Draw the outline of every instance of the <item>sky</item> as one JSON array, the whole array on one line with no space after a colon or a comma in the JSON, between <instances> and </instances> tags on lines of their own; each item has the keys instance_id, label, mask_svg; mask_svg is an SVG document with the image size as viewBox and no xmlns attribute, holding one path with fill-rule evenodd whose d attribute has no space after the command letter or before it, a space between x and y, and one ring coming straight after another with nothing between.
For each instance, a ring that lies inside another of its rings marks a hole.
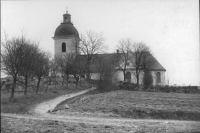
<instances>
[{"instance_id":1,"label":"sky","mask_svg":"<svg viewBox=\"0 0 200 133\"><path fill-rule=\"evenodd\" d=\"M200 57L199 50L200 52L199 41L199 0L93 0L53 0L49 1L45 0L41 1L37 0L31 1L20 1L1 1L1 39L4 40L4 33L8 33L8 37L19 36L23 30L26 34L28 38L34 41L40 41L40 48L50 52L54 55L54 41L52 38L56 29L60 24L62 20L62 15L66 13L66 8L71 16L71 20L78 31L80 35L85 35L87 31L92 30L98 33L103 33L105 40L104 44L107 48L107 52L116 52L118 41L122 39L130 38L136 42L142 42L149 46L154 56L162 65L166 70L166 76L169 80L169 85L200 85Z\"/></svg>"}]
</instances>

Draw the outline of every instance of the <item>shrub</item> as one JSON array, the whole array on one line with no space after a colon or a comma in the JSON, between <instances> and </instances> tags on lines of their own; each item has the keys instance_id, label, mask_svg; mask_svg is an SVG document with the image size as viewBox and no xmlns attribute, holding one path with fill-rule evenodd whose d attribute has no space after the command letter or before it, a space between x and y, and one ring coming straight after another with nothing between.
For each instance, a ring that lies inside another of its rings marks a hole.
<instances>
[{"instance_id":1,"label":"shrub","mask_svg":"<svg viewBox=\"0 0 200 133\"><path fill-rule=\"evenodd\" d=\"M116 90L120 88L114 84L110 81L98 81L98 84L97 89L100 91L107 91Z\"/></svg>"},{"instance_id":2,"label":"shrub","mask_svg":"<svg viewBox=\"0 0 200 133\"><path fill-rule=\"evenodd\" d=\"M198 89L198 86L171 86L165 85L167 86L155 85L156 86L150 85L139 85L132 83L124 82L120 82L120 84L118 85L120 89L129 90L136 91L140 90L141 91L156 92L161 92L168 93L172 92L177 93L200 93L200 89Z\"/></svg>"}]
</instances>

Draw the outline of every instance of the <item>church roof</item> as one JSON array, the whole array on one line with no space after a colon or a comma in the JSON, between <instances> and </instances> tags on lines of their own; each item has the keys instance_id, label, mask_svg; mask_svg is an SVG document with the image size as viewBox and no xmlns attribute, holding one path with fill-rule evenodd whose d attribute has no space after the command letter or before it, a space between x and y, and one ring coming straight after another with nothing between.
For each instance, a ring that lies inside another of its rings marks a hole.
<instances>
[{"instance_id":1,"label":"church roof","mask_svg":"<svg viewBox=\"0 0 200 133\"><path fill-rule=\"evenodd\" d=\"M164 71L166 71L166 69L154 58L151 54L152 58L153 62L154 62L152 66L151 65L150 70Z\"/></svg>"},{"instance_id":2,"label":"church roof","mask_svg":"<svg viewBox=\"0 0 200 133\"><path fill-rule=\"evenodd\" d=\"M79 34L77 30L73 25L71 22L67 22L69 23L61 23L56 29L54 35L54 37L75 37L79 39Z\"/></svg>"},{"instance_id":3,"label":"church roof","mask_svg":"<svg viewBox=\"0 0 200 133\"><path fill-rule=\"evenodd\" d=\"M149 70L152 71L166 71L166 69L154 58L151 54L151 60L152 58L153 66L152 64ZM117 55L122 56L122 53L111 53L107 54L97 54L93 55L93 60L97 59L98 58L103 58L104 60L108 60L113 58L113 57ZM77 55L76 58L76 62L82 62L84 65L86 62L86 55ZM91 72L95 72L94 73L98 71L95 69L95 65L91 65Z\"/></svg>"}]
</instances>

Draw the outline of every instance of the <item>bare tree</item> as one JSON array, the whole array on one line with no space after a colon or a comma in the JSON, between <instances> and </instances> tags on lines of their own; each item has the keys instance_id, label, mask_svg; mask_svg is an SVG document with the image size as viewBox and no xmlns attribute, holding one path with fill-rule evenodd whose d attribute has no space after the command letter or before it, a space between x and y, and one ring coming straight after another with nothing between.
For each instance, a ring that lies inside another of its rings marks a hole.
<instances>
[{"instance_id":1,"label":"bare tree","mask_svg":"<svg viewBox=\"0 0 200 133\"><path fill-rule=\"evenodd\" d=\"M31 76L32 75L34 74L35 64L37 63L37 59L39 54L39 50L38 45L35 44L30 42L29 40L26 44L25 49L24 47L23 51L22 66L20 70L20 75L24 76L25 80L24 86L25 85L24 93L26 96L27 92L28 84L28 80Z\"/></svg>"},{"instance_id":2,"label":"bare tree","mask_svg":"<svg viewBox=\"0 0 200 133\"><path fill-rule=\"evenodd\" d=\"M152 57L151 54L149 47L145 45L146 44L139 42L141 43L133 43L133 45L131 47L131 53L129 54L131 63L132 63L134 70L135 68L134 75L135 75L137 80L137 84L139 84L139 78L142 71L145 73L146 71L147 73L149 69L153 63Z\"/></svg>"},{"instance_id":3,"label":"bare tree","mask_svg":"<svg viewBox=\"0 0 200 133\"><path fill-rule=\"evenodd\" d=\"M74 63L72 67L71 66L71 71L76 81L76 88L77 90L79 80L80 78L80 70L78 68L77 64Z\"/></svg>"},{"instance_id":4,"label":"bare tree","mask_svg":"<svg viewBox=\"0 0 200 133\"><path fill-rule=\"evenodd\" d=\"M82 35L81 38L81 42L79 48L81 53L85 55L86 65L87 78L89 81L90 77L90 70L91 72L90 68L91 64L93 64L95 60L95 56L93 55L97 54L105 52L104 51L104 47L103 45L104 39L102 34L95 33L94 31L88 31L90 32L86 32L86 37Z\"/></svg>"},{"instance_id":5,"label":"bare tree","mask_svg":"<svg viewBox=\"0 0 200 133\"><path fill-rule=\"evenodd\" d=\"M58 69L59 67L56 61L54 60L56 59L53 59L49 61L49 71L50 69L49 73L50 71L50 76L49 81L51 82L53 78L55 87L56 89L57 77Z\"/></svg>"},{"instance_id":6,"label":"bare tree","mask_svg":"<svg viewBox=\"0 0 200 133\"><path fill-rule=\"evenodd\" d=\"M64 61L65 63L64 57L63 57L60 55L56 55L55 57L55 61L58 67L58 69L60 69L61 74L62 72L62 77L63 81L62 82L62 86L64 86L65 75L64 72Z\"/></svg>"},{"instance_id":7,"label":"bare tree","mask_svg":"<svg viewBox=\"0 0 200 133\"><path fill-rule=\"evenodd\" d=\"M13 79L13 83L12 88L10 99L13 99L14 97L15 88L17 80L17 77L23 64L21 63L23 63L24 49L26 45L27 40L25 36L22 33L21 37L14 37L10 39L8 39L6 35L5 40L6 41L1 43L3 47L3 51L1 55L2 55L2 63L6 70L8 74L12 75Z\"/></svg>"},{"instance_id":8,"label":"bare tree","mask_svg":"<svg viewBox=\"0 0 200 133\"><path fill-rule=\"evenodd\" d=\"M130 53L132 43L130 39L129 38L127 39L123 39L118 42L118 49L120 53L116 54L115 55L115 59L114 57L115 61L115 65L117 68L117 69L122 71L124 76L124 82L125 80L125 76L126 72L129 59L129 51Z\"/></svg>"},{"instance_id":9,"label":"bare tree","mask_svg":"<svg viewBox=\"0 0 200 133\"><path fill-rule=\"evenodd\" d=\"M84 57L81 55L77 55L75 59L75 61L72 68L72 75L73 73L75 80L76 78L76 88L78 85L79 80L86 72L86 64L85 57Z\"/></svg>"},{"instance_id":10,"label":"bare tree","mask_svg":"<svg viewBox=\"0 0 200 133\"><path fill-rule=\"evenodd\" d=\"M85 66L82 61L78 61L76 57L74 61L74 62L71 68L71 71L73 75L76 80L76 89L77 89L80 77L85 71Z\"/></svg>"},{"instance_id":11,"label":"bare tree","mask_svg":"<svg viewBox=\"0 0 200 133\"><path fill-rule=\"evenodd\" d=\"M49 54L45 52L42 52L42 51L38 53L37 58L35 64L34 74L37 78L38 80L37 84L36 93L38 93L40 83L42 76L47 77L49 73Z\"/></svg>"}]
</instances>

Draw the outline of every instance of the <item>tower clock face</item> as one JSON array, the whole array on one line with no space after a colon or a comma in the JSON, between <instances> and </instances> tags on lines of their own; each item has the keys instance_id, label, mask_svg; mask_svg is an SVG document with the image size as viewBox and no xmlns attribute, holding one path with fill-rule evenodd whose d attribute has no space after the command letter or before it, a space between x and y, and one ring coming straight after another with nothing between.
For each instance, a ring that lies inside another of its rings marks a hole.
<instances>
[{"instance_id":1,"label":"tower clock face","mask_svg":"<svg viewBox=\"0 0 200 133\"><path fill-rule=\"evenodd\" d=\"M62 28L61 31L61 33L66 33L66 29L64 28Z\"/></svg>"}]
</instances>

